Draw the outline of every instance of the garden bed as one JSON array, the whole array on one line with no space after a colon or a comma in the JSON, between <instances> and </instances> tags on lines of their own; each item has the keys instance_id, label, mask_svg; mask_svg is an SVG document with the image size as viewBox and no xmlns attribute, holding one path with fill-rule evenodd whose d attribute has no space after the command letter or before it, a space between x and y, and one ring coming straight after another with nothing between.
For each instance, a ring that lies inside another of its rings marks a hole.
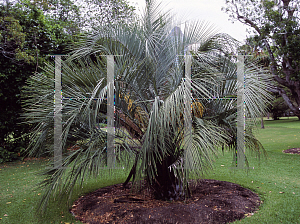
<instances>
[{"instance_id":1,"label":"garden bed","mask_svg":"<svg viewBox=\"0 0 300 224\"><path fill-rule=\"evenodd\" d=\"M300 148L289 148L291 149L283 150L284 153L293 154L300 154Z\"/></svg>"},{"instance_id":2,"label":"garden bed","mask_svg":"<svg viewBox=\"0 0 300 224\"><path fill-rule=\"evenodd\" d=\"M192 189L192 197L185 201L163 201L154 199L145 187L139 192L134 193L128 188L124 189L122 184L115 185L99 189L80 198L75 202L70 211L74 216L82 222L91 224L102 223L167 223L171 224L180 223L214 223L214 224L231 222L252 215L261 203L258 195L247 189L240 186L240 185L224 181L212 180L205 179L198 182Z\"/></svg>"}]
</instances>

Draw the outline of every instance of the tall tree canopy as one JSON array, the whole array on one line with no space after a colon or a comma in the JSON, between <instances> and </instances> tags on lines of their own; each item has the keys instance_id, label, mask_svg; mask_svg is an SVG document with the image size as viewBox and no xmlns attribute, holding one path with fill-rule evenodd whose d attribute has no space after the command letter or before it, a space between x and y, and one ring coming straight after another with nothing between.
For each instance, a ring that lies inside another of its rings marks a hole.
<instances>
[{"instance_id":1,"label":"tall tree canopy","mask_svg":"<svg viewBox=\"0 0 300 224\"><path fill-rule=\"evenodd\" d=\"M107 26L116 26L124 24L130 24L135 22L136 16L135 12L135 8L129 4L127 0L85 0L83 1L77 1L77 3L80 7L81 11L81 15L83 19L82 22L82 26L85 30L93 32L95 30L103 28Z\"/></svg>"},{"instance_id":2,"label":"tall tree canopy","mask_svg":"<svg viewBox=\"0 0 300 224\"><path fill-rule=\"evenodd\" d=\"M39 66L49 59L45 57L49 54L58 53L67 53L66 47L74 41L75 37L65 32L63 24L56 24L54 19L45 17L44 12L35 4L28 1L20 1L20 3L13 3L7 1L0 4L0 90L0 115L0 145L1 149L0 162L7 161L16 158L18 154L22 153L26 147L26 139L23 135L29 132L29 126L20 123L19 115L23 112L21 106L20 92L27 78L35 72L39 72Z\"/></svg>"},{"instance_id":3,"label":"tall tree canopy","mask_svg":"<svg viewBox=\"0 0 300 224\"><path fill-rule=\"evenodd\" d=\"M300 6L300 0L226 0L227 6L224 10L229 14L232 20L241 22L252 28L255 40L261 44L262 48L265 48L268 53L270 62L270 68L274 79L277 83L277 87L273 90L281 95L292 112L300 119L300 16Z\"/></svg>"}]
</instances>

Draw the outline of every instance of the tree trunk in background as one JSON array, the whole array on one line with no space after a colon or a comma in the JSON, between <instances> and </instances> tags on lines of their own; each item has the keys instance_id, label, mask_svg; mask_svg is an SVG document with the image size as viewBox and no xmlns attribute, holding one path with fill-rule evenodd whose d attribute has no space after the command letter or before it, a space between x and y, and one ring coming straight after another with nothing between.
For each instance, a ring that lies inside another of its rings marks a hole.
<instances>
[{"instance_id":1,"label":"tree trunk in background","mask_svg":"<svg viewBox=\"0 0 300 224\"><path fill-rule=\"evenodd\" d=\"M263 117L261 117L261 129L264 129L264 124Z\"/></svg>"}]
</instances>

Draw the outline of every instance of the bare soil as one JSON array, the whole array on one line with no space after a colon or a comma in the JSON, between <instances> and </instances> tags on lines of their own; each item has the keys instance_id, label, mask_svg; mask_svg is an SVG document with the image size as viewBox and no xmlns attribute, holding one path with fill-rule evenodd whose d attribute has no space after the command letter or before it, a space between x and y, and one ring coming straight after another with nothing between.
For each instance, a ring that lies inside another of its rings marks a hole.
<instances>
[{"instance_id":1,"label":"bare soil","mask_svg":"<svg viewBox=\"0 0 300 224\"><path fill-rule=\"evenodd\" d=\"M284 153L295 154L300 154L300 148L289 148L291 149L283 150Z\"/></svg>"},{"instance_id":2,"label":"bare soil","mask_svg":"<svg viewBox=\"0 0 300 224\"><path fill-rule=\"evenodd\" d=\"M133 191L128 188L124 189L122 184L115 185L99 189L80 198L74 203L70 212L79 220L84 223L94 224L107 223L116 223L163 224L171 224L180 223L184 224L191 223L211 223L215 224L224 223L229 223L242 218L251 216L258 208L260 201L259 196L248 189L244 188L237 184L217 180L203 179L191 185L192 197L184 201L163 201L154 199L150 191L145 187L138 191Z\"/></svg>"}]
</instances>

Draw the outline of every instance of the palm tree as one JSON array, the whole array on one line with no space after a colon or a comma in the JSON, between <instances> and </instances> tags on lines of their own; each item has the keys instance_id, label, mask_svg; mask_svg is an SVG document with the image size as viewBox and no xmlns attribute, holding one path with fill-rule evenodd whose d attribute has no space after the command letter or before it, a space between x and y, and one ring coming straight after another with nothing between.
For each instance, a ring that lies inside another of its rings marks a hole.
<instances>
[{"instance_id":1,"label":"palm tree","mask_svg":"<svg viewBox=\"0 0 300 224\"><path fill-rule=\"evenodd\" d=\"M176 25L174 18L170 13L163 13L154 1L146 1L146 10L141 22L134 24L111 29L107 28L87 37L79 43L67 61L62 63L63 98L68 99L63 106L63 145L65 149L68 144L77 144L80 148L74 152L65 156L62 167L51 168L44 173L47 177L41 184L45 189L41 205L46 206L48 200L53 192L71 192L76 182L85 178L87 174L98 174L100 169L106 165L107 153L107 133L98 126L106 119L106 97L111 88L107 83L106 58L102 55L123 55L115 57L115 151L117 160L131 169L124 186L132 179L136 182L144 179L157 199L176 200L190 196L188 181L192 174L201 175L205 170L213 165L213 159L220 147L235 149L236 123L234 100L210 101L214 97L235 96L237 91L235 59L227 55L235 49L235 40L224 34L217 34L213 27L203 22L186 23L183 32L171 32ZM43 143L53 141L53 89L54 65L48 64L42 73L32 77L25 91L27 108L26 119L36 125L32 133L31 152L38 152ZM252 134L253 119L264 111L270 96L265 90L267 76L251 62L246 67L247 80L246 95L246 111L249 124L246 133L246 147L259 151L262 147ZM185 55L192 54L192 78L185 77ZM192 113L187 113L187 96L191 96ZM189 119L192 125L188 133L186 127ZM190 50L191 46L196 44L198 50ZM65 167L72 167L69 172Z\"/></svg>"}]
</instances>

